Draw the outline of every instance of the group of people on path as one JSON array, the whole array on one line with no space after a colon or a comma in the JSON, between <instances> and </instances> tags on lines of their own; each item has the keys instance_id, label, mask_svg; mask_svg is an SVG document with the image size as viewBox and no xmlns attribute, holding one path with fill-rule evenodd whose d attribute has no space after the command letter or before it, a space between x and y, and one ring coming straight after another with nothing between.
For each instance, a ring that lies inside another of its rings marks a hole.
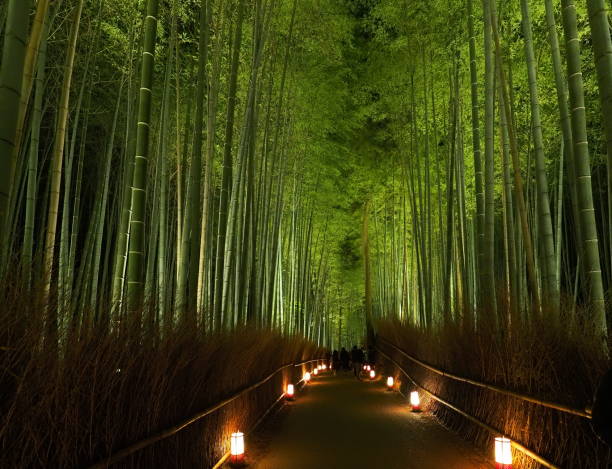
<instances>
[{"instance_id":1,"label":"group of people on path","mask_svg":"<svg viewBox=\"0 0 612 469\"><path fill-rule=\"evenodd\" d=\"M351 369L358 380L359 378L361 370L364 364L374 365L376 362L376 351L374 347L369 347L366 354L365 348L354 345L350 351L347 351L345 347L342 347L340 351L334 350L328 360L330 360L330 365L334 371L351 371Z\"/></svg>"}]
</instances>

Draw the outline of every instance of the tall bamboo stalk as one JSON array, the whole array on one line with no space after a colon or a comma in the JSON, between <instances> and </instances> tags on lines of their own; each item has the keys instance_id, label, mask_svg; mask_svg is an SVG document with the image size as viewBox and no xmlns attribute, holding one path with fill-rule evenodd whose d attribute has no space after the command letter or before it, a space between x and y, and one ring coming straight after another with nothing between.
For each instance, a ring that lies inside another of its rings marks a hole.
<instances>
[{"instance_id":1,"label":"tall bamboo stalk","mask_svg":"<svg viewBox=\"0 0 612 469\"><path fill-rule=\"evenodd\" d=\"M598 238L592 194L590 160L586 127L586 118L580 49L580 42L578 38L576 12L573 0L562 0L563 23L567 55L567 66L569 81L569 97L573 138L574 162L576 173L576 185L582 237L582 256L584 260L592 311L591 313L594 326L604 339L607 335L604 293L599 254Z\"/></svg>"},{"instance_id":2,"label":"tall bamboo stalk","mask_svg":"<svg viewBox=\"0 0 612 469\"><path fill-rule=\"evenodd\" d=\"M64 146L69 110L69 102L74 63L76 52L76 48L84 0L79 1L73 12L73 18L64 68L63 80L59 105L55 138L51 166L51 180L44 253L43 274L44 293L48 302L50 294L55 248L62 169L64 154ZM56 319L49 309L50 314L47 320L47 326L52 334L55 326Z\"/></svg>"},{"instance_id":3,"label":"tall bamboo stalk","mask_svg":"<svg viewBox=\"0 0 612 469\"><path fill-rule=\"evenodd\" d=\"M528 0L521 0L522 23L525 42L525 49L530 95L532 126L532 133L534 144L536 171L536 176L539 237L541 248L543 279L543 292L547 299L555 308L559 300L559 292L555 272L556 268L554 242L546 168L540 111L538 88L536 73L535 55L533 45L531 19Z\"/></svg>"},{"instance_id":4,"label":"tall bamboo stalk","mask_svg":"<svg viewBox=\"0 0 612 469\"><path fill-rule=\"evenodd\" d=\"M28 27L29 4L21 0L9 0L7 13L6 28L2 53L2 66L0 70L0 107L3 111L3 115L0 119L0 243L4 246L8 245L9 233L9 200L12 190L16 155L15 154L17 122L14 116L18 115L22 89L22 76L24 68ZM0 258L0 273L6 266L6 260L3 254ZM6 252L2 249L2 253Z\"/></svg>"},{"instance_id":5,"label":"tall bamboo stalk","mask_svg":"<svg viewBox=\"0 0 612 469\"><path fill-rule=\"evenodd\" d=\"M127 292L128 308L133 311L140 306L143 299L144 289L144 279L143 272L144 266L146 199L147 184L146 180L149 152L153 78L153 71L157 33L158 0L147 0L146 15L144 22L144 42L142 56L136 143L136 151L134 160L133 179L131 191L131 214L129 222L129 248L127 264Z\"/></svg>"},{"instance_id":6,"label":"tall bamboo stalk","mask_svg":"<svg viewBox=\"0 0 612 469\"><path fill-rule=\"evenodd\" d=\"M496 290L494 273L495 269L494 262L495 205L494 194L495 175L494 154L494 73L493 40L492 29L495 25L491 15L491 0L483 0L484 30L485 83L485 106L484 111L485 133L484 172L485 203L483 260L481 267L483 274L481 288L487 299L485 306L490 310L491 317L496 318Z\"/></svg>"}]
</instances>

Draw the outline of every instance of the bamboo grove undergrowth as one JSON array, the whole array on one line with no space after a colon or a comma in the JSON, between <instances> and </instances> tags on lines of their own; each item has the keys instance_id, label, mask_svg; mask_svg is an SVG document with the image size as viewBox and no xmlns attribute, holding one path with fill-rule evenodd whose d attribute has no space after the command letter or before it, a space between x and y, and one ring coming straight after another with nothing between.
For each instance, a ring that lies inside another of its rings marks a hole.
<instances>
[{"instance_id":1,"label":"bamboo grove undergrowth","mask_svg":"<svg viewBox=\"0 0 612 469\"><path fill-rule=\"evenodd\" d=\"M55 345L94 326L113 331L136 322L144 334L162 335L180 324L208 334L247 325L298 334L333 347L358 341L379 317L397 318L431 331L451 321L473 331L486 322L504 335L534 319L594 329L605 351L612 316L606 299L612 280L612 48L606 0L495 1L491 0L188 0L8 0L0 9L2 59L0 73L0 268L6 278L18 278L25 291L43 291L45 339Z\"/></svg>"}]
</instances>

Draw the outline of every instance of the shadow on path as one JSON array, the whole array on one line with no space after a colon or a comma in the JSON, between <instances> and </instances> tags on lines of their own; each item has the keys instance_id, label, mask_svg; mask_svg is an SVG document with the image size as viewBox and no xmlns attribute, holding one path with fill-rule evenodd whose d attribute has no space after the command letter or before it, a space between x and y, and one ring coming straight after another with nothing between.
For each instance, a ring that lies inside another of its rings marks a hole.
<instances>
[{"instance_id":1,"label":"shadow on path","mask_svg":"<svg viewBox=\"0 0 612 469\"><path fill-rule=\"evenodd\" d=\"M296 401L288 404L260 431L248 440L250 469L363 469L373 468L396 469L489 469L494 466L467 443L435 421L430 415L410 413L405 399L398 393L386 392L381 382L358 382L352 375L340 373L337 377L327 375L316 379L297 395Z\"/></svg>"}]
</instances>

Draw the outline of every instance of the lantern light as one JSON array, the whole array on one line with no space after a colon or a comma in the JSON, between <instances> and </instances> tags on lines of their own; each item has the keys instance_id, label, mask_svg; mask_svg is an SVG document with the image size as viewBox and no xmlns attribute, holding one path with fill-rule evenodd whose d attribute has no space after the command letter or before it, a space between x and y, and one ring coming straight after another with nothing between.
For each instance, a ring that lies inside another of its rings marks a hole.
<instances>
[{"instance_id":1,"label":"lantern light","mask_svg":"<svg viewBox=\"0 0 612 469\"><path fill-rule=\"evenodd\" d=\"M327 367L324 363L322 366L322 370L326 370L327 368Z\"/></svg>"},{"instance_id":2,"label":"lantern light","mask_svg":"<svg viewBox=\"0 0 612 469\"><path fill-rule=\"evenodd\" d=\"M311 374L308 372L306 372L303 377L303 381L306 383L308 383L309 382L311 378Z\"/></svg>"},{"instance_id":3,"label":"lantern light","mask_svg":"<svg viewBox=\"0 0 612 469\"><path fill-rule=\"evenodd\" d=\"M369 375L370 379L374 379L376 375L376 372L374 370L370 370Z\"/></svg>"},{"instance_id":4,"label":"lantern light","mask_svg":"<svg viewBox=\"0 0 612 469\"><path fill-rule=\"evenodd\" d=\"M294 398L294 385L292 384L288 384L287 387L285 395L286 395L287 400L293 400Z\"/></svg>"},{"instance_id":5,"label":"lantern light","mask_svg":"<svg viewBox=\"0 0 612 469\"><path fill-rule=\"evenodd\" d=\"M420 400L418 391L412 391L410 397L410 402L412 409L413 412L417 412L420 411Z\"/></svg>"},{"instance_id":6,"label":"lantern light","mask_svg":"<svg viewBox=\"0 0 612 469\"><path fill-rule=\"evenodd\" d=\"M241 463L244 462L245 447L244 440L244 434L241 432L236 432L231 435L230 461L233 464Z\"/></svg>"},{"instance_id":7,"label":"lantern light","mask_svg":"<svg viewBox=\"0 0 612 469\"><path fill-rule=\"evenodd\" d=\"M503 437L495 437L495 453L496 469L512 469L512 461L511 440L507 438Z\"/></svg>"},{"instance_id":8,"label":"lantern light","mask_svg":"<svg viewBox=\"0 0 612 469\"><path fill-rule=\"evenodd\" d=\"M316 368L313 370L313 373L316 377L318 374L319 370L320 369Z\"/></svg>"},{"instance_id":9,"label":"lantern light","mask_svg":"<svg viewBox=\"0 0 612 469\"><path fill-rule=\"evenodd\" d=\"M390 375L387 379L387 382L386 382L388 390L392 390L394 385L394 378L391 376Z\"/></svg>"},{"instance_id":10,"label":"lantern light","mask_svg":"<svg viewBox=\"0 0 612 469\"><path fill-rule=\"evenodd\" d=\"M363 365L363 370L366 371L367 371L367 365Z\"/></svg>"},{"instance_id":11,"label":"lantern light","mask_svg":"<svg viewBox=\"0 0 612 469\"><path fill-rule=\"evenodd\" d=\"M371 371L372 369L371 365L367 365L366 368L367 371Z\"/></svg>"}]
</instances>

